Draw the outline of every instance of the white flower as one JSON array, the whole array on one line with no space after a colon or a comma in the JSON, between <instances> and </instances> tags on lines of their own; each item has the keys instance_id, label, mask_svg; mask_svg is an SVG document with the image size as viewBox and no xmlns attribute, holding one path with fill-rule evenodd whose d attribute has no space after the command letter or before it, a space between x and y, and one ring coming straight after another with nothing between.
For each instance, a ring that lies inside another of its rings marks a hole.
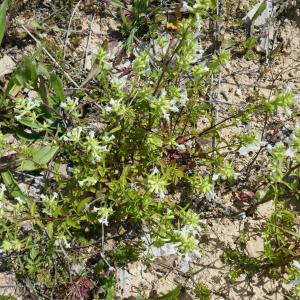
<instances>
[{"instance_id":1,"label":"white flower","mask_svg":"<svg viewBox=\"0 0 300 300\"><path fill-rule=\"evenodd\" d=\"M98 222L101 224L108 226L108 217L107 216L103 216L103 217L98 218Z\"/></svg>"},{"instance_id":2,"label":"white flower","mask_svg":"<svg viewBox=\"0 0 300 300\"><path fill-rule=\"evenodd\" d=\"M112 107L108 106L106 106L105 105L104 110L109 113L112 112Z\"/></svg>"},{"instance_id":3,"label":"white flower","mask_svg":"<svg viewBox=\"0 0 300 300\"><path fill-rule=\"evenodd\" d=\"M293 90L294 86L294 84L292 83L288 83L286 89L287 93L289 90L291 92Z\"/></svg>"},{"instance_id":4,"label":"white flower","mask_svg":"<svg viewBox=\"0 0 300 300\"><path fill-rule=\"evenodd\" d=\"M79 274L83 269L81 265L77 264L72 264L71 267L71 272L74 274Z\"/></svg>"},{"instance_id":5,"label":"white flower","mask_svg":"<svg viewBox=\"0 0 300 300\"><path fill-rule=\"evenodd\" d=\"M66 107L68 107L66 102L61 102L60 105L61 108L66 109L68 108Z\"/></svg>"},{"instance_id":6,"label":"white flower","mask_svg":"<svg viewBox=\"0 0 300 300\"><path fill-rule=\"evenodd\" d=\"M112 208L109 208L104 206L102 207L101 207L97 209L98 217L98 222L101 224L108 226L108 217L113 214L113 212Z\"/></svg>"},{"instance_id":7,"label":"white flower","mask_svg":"<svg viewBox=\"0 0 300 300\"><path fill-rule=\"evenodd\" d=\"M165 198L165 194L163 190L161 190L159 194L159 199L161 199L161 200Z\"/></svg>"},{"instance_id":8,"label":"white flower","mask_svg":"<svg viewBox=\"0 0 300 300\"><path fill-rule=\"evenodd\" d=\"M90 206L90 204L86 204L84 207L83 212L85 213L89 210Z\"/></svg>"},{"instance_id":9,"label":"white flower","mask_svg":"<svg viewBox=\"0 0 300 300\"><path fill-rule=\"evenodd\" d=\"M53 193L53 197L55 200L58 196L58 193L56 192Z\"/></svg>"},{"instance_id":10,"label":"white flower","mask_svg":"<svg viewBox=\"0 0 300 300\"><path fill-rule=\"evenodd\" d=\"M100 162L101 158L97 153L94 157L95 162Z\"/></svg>"},{"instance_id":11,"label":"white flower","mask_svg":"<svg viewBox=\"0 0 300 300\"><path fill-rule=\"evenodd\" d=\"M285 108L285 112L287 116L291 116L293 112L292 111L291 109L287 108Z\"/></svg>"},{"instance_id":12,"label":"white flower","mask_svg":"<svg viewBox=\"0 0 300 300\"><path fill-rule=\"evenodd\" d=\"M137 190L137 184L135 183L131 183L130 185L133 190Z\"/></svg>"},{"instance_id":13,"label":"white flower","mask_svg":"<svg viewBox=\"0 0 300 300\"><path fill-rule=\"evenodd\" d=\"M186 146L183 144L177 144L177 150L181 153L185 152L186 150Z\"/></svg>"},{"instance_id":14,"label":"white flower","mask_svg":"<svg viewBox=\"0 0 300 300\"><path fill-rule=\"evenodd\" d=\"M116 106L118 103L117 101L112 98L111 100L110 98L110 102L109 102L112 107Z\"/></svg>"},{"instance_id":15,"label":"white flower","mask_svg":"<svg viewBox=\"0 0 300 300\"><path fill-rule=\"evenodd\" d=\"M300 276L296 276L295 279L290 282L290 284L293 288L300 283Z\"/></svg>"},{"instance_id":16,"label":"white flower","mask_svg":"<svg viewBox=\"0 0 300 300\"><path fill-rule=\"evenodd\" d=\"M96 133L92 130L90 130L88 134L89 134L90 137L94 138L95 134Z\"/></svg>"},{"instance_id":17,"label":"white flower","mask_svg":"<svg viewBox=\"0 0 300 300\"><path fill-rule=\"evenodd\" d=\"M154 174L158 174L159 173L159 169L155 166L151 169L151 173Z\"/></svg>"},{"instance_id":18,"label":"white flower","mask_svg":"<svg viewBox=\"0 0 300 300\"><path fill-rule=\"evenodd\" d=\"M82 127L76 127L78 128L74 128L69 132L65 135L61 137L62 140L67 141L71 141L75 143L78 143L80 140L81 133L82 131Z\"/></svg>"},{"instance_id":19,"label":"white flower","mask_svg":"<svg viewBox=\"0 0 300 300\"><path fill-rule=\"evenodd\" d=\"M176 99L175 101L174 99L170 101L170 111L174 112L175 113L179 112L179 110L177 106L176 105Z\"/></svg>"},{"instance_id":20,"label":"white flower","mask_svg":"<svg viewBox=\"0 0 300 300\"><path fill-rule=\"evenodd\" d=\"M162 89L161 92L160 96L163 97L164 97L168 94L167 93L165 89Z\"/></svg>"},{"instance_id":21,"label":"white flower","mask_svg":"<svg viewBox=\"0 0 300 300\"><path fill-rule=\"evenodd\" d=\"M26 202L23 200L19 197L15 197L15 199L19 204L23 204Z\"/></svg>"},{"instance_id":22,"label":"white flower","mask_svg":"<svg viewBox=\"0 0 300 300\"><path fill-rule=\"evenodd\" d=\"M235 180L242 174L238 172L235 172L234 177Z\"/></svg>"},{"instance_id":23,"label":"white flower","mask_svg":"<svg viewBox=\"0 0 300 300\"><path fill-rule=\"evenodd\" d=\"M164 112L163 115L164 118L169 124L170 120L170 115L168 113Z\"/></svg>"},{"instance_id":24,"label":"white flower","mask_svg":"<svg viewBox=\"0 0 300 300\"><path fill-rule=\"evenodd\" d=\"M113 134L110 136L106 133L105 133L103 138L105 142L110 142L114 140L115 140L115 136Z\"/></svg>"},{"instance_id":25,"label":"white flower","mask_svg":"<svg viewBox=\"0 0 300 300\"><path fill-rule=\"evenodd\" d=\"M285 156L287 157L294 158L295 157L295 153L296 153L294 149L290 147L285 151Z\"/></svg>"},{"instance_id":26,"label":"white flower","mask_svg":"<svg viewBox=\"0 0 300 300\"><path fill-rule=\"evenodd\" d=\"M58 247L59 246L60 246L62 241L64 242L65 246L65 248L71 248L71 246L66 239L66 237L60 237L60 239L55 240L54 245Z\"/></svg>"},{"instance_id":27,"label":"white flower","mask_svg":"<svg viewBox=\"0 0 300 300\"><path fill-rule=\"evenodd\" d=\"M261 144L259 145L263 147L267 145L268 144L267 141L262 140L262 142L261 140L259 144Z\"/></svg>"},{"instance_id":28,"label":"white flower","mask_svg":"<svg viewBox=\"0 0 300 300\"><path fill-rule=\"evenodd\" d=\"M92 211L94 212L98 212L100 209L101 208L95 207L94 206Z\"/></svg>"},{"instance_id":29,"label":"white flower","mask_svg":"<svg viewBox=\"0 0 300 300\"><path fill-rule=\"evenodd\" d=\"M126 83L126 78L127 80L126 76L119 77L115 76L114 75L111 79L111 83L113 84L117 84L121 87L119 88L123 88L124 87Z\"/></svg>"},{"instance_id":30,"label":"white flower","mask_svg":"<svg viewBox=\"0 0 300 300\"><path fill-rule=\"evenodd\" d=\"M69 244L66 239L64 239L65 247L65 248L69 248L67 249L71 248L70 242Z\"/></svg>"},{"instance_id":31,"label":"white flower","mask_svg":"<svg viewBox=\"0 0 300 300\"><path fill-rule=\"evenodd\" d=\"M267 147L268 152L271 154L272 152L272 148L273 148L271 144L268 144Z\"/></svg>"},{"instance_id":32,"label":"white flower","mask_svg":"<svg viewBox=\"0 0 300 300\"><path fill-rule=\"evenodd\" d=\"M292 287L294 287L300 283L300 276L298 275L296 275L294 281L293 279L290 283ZM295 260L292 261L292 266L298 270L299 272L300 270L300 262Z\"/></svg>"},{"instance_id":33,"label":"white flower","mask_svg":"<svg viewBox=\"0 0 300 300\"><path fill-rule=\"evenodd\" d=\"M27 99L27 108L30 110L36 107L39 107L40 105L40 103L38 99L32 100L34 99Z\"/></svg>"},{"instance_id":34,"label":"white flower","mask_svg":"<svg viewBox=\"0 0 300 300\"><path fill-rule=\"evenodd\" d=\"M212 180L215 181L219 179L219 175L220 174L214 173L212 177Z\"/></svg>"},{"instance_id":35,"label":"white flower","mask_svg":"<svg viewBox=\"0 0 300 300\"><path fill-rule=\"evenodd\" d=\"M6 186L2 183L1 182L0 187L1 191L3 192L7 190Z\"/></svg>"},{"instance_id":36,"label":"white flower","mask_svg":"<svg viewBox=\"0 0 300 300\"><path fill-rule=\"evenodd\" d=\"M182 106L184 107L189 100L187 96L187 91L185 90L187 89L183 90L181 94L181 99L180 97L179 101L181 105Z\"/></svg>"},{"instance_id":37,"label":"white flower","mask_svg":"<svg viewBox=\"0 0 300 300\"><path fill-rule=\"evenodd\" d=\"M299 270L300 272L300 262L295 260L292 261L292 266Z\"/></svg>"},{"instance_id":38,"label":"white flower","mask_svg":"<svg viewBox=\"0 0 300 300\"><path fill-rule=\"evenodd\" d=\"M182 10L183 12L187 12L193 9L192 8L192 7L188 5L186 1L183 1L182 4Z\"/></svg>"},{"instance_id":39,"label":"white flower","mask_svg":"<svg viewBox=\"0 0 300 300\"><path fill-rule=\"evenodd\" d=\"M217 194L213 191L209 191L205 193L205 196L208 201L212 201L216 199L217 198Z\"/></svg>"}]
</instances>

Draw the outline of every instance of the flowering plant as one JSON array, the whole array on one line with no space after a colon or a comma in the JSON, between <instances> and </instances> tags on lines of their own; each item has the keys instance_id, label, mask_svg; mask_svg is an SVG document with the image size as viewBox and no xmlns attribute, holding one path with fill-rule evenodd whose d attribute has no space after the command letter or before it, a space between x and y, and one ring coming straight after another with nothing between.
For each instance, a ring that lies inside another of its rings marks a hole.
<instances>
[{"instance_id":1,"label":"flowering plant","mask_svg":"<svg viewBox=\"0 0 300 300\"><path fill-rule=\"evenodd\" d=\"M268 172L256 193L256 206L272 198L282 215L282 224L293 231L293 214L283 213L281 202L299 195L297 174L299 166L300 136L299 127L279 143L271 143L248 128L250 120L261 115L271 118L279 109L292 107L294 98L290 91L277 92L268 99L258 94L253 101L241 109L232 106L225 118L216 117L214 93L217 87L215 79L230 62L230 53L221 48L208 58L203 56L200 31L205 17L216 8L216 0L193 0L184 2L182 8L187 14L172 37L164 32L152 39L161 48L156 57L149 48L135 53L127 75L114 67L104 47L100 47L93 59L93 67L98 68L94 79L97 84L89 83L90 92L80 89L67 96L67 83L53 71L47 69L38 55L27 58L12 76L5 90L0 92L2 109L7 112L0 124L0 152L6 161L1 171L2 183L0 187L0 247L17 274L29 276L30 280L37 281L48 288L55 288L53 278L59 287L72 280L70 265L78 262L84 255L80 252L79 258L75 250L101 245L101 261L105 266L97 265L94 272L95 278L105 270L112 273L114 264L104 255L106 242L114 232L125 231L125 236L130 236L130 231L134 231L139 242L156 253L177 251L182 257L181 272L188 272L201 253L198 237L204 224L199 216L192 209L206 202L215 204L219 201L221 188L230 188L240 180L246 180L252 164L240 169L237 160L237 155L244 156L253 151L264 151L268 162ZM273 216L265 229L267 241L264 254L275 266L281 251L284 228L278 241L272 237L277 219ZM240 133L230 137L224 137L224 130L239 127L244 129ZM83 290L85 294L94 286L89 282ZM143 237L144 230L148 232L147 238L151 240L150 246ZM74 282L80 281L87 274L80 274ZM27 182L27 190L20 186L21 181ZM291 258L300 254L292 253L287 256L291 264ZM186 195L185 190L190 195L196 195L196 201ZM292 239L294 235L286 233L287 240ZM12 154L15 161L11 165Z\"/></svg>"}]
</instances>

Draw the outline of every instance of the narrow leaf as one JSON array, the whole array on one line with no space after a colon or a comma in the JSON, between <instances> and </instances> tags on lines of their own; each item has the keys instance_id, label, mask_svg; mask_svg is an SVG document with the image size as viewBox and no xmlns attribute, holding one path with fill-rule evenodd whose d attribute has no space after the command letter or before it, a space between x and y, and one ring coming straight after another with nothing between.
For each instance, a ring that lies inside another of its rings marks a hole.
<instances>
[{"instance_id":1,"label":"narrow leaf","mask_svg":"<svg viewBox=\"0 0 300 300\"><path fill-rule=\"evenodd\" d=\"M8 6L8 0L4 0L0 7L0 47L6 30L6 14Z\"/></svg>"},{"instance_id":2,"label":"narrow leaf","mask_svg":"<svg viewBox=\"0 0 300 300\"><path fill-rule=\"evenodd\" d=\"M264 1L258 8L253 17L251 21L253 24L255 21L262 13L267 7L267 1Z\"/></svg>"},{"instance_id":3,"label":"narrow leaf","mask_svg":"<svg viewBox=\"0 0 300 300\"><path fill-rule=\"evenodd\" d=\"M67 218L66 221L67 224L71 227L79 229L81 228L73 219L69 218Z\"/></svg>"},{"instance_id":4,"label":"narrow leaf","mask_svg":"<svg viewBox=\"0 0 300 300\"><path fill-rule=\"evenodd\" d=\"M17 183L14 179L10 171L4 171L6 172L2 172L1 175L3 181L7 189L12 196L16 198L18 197L19 198L25 202L29 202L30 200L30 198L28 197L22 192Z\"/></svg>"},{"instance_id":5,"label":"narrow leaf","mask_svg":"<svg viewBox=\"0 0 300 300\"><path fill-rule=\"evenodd\" d=\"M18 126L15 130L16 133L19 138L25 139L31 141L35 141L43 137L43 134L37 133L30 133L26 132L23 128L19 127Z\"/></svg>"},{"instance_id":6,"label":"narrow leaf","mask_svg":"<svg viewBox=\"0 0 300 300\"><path fill-rule=\"evenodd\" d=\"M285 231L290 234L294 236L295 237L300 240L300 234L296 232L284 229L284 231Z\"/></svg>"},{"instance_id":7,"label":"narrow leaf","mask_svg":"<svg viewBox=\"0 0 300 300\"><path fill-rule=\"evenodd\" d=\"M51 238L53 237L53 222L49 222L46 227L46 231L50 239Z\"/></svg>"},{"instance_id":8,"label":"narrow leaf","mask_svg":"<svg viewBox=\"0 0 300 300\"><path fill-rule=\"evenodd\" d=\"M164 295L159 297L158 299L161 300L178 300L179 298L180 293L182 289L182 287L183 286L179 285L177 287L168 293Z\"/></svg>"},{"instance_id":9,"label":"narrow leaf","mask_svg":"<svg viewBox=\"0 0 300 300\"><path fill-rule=\"evenodd\" d=\"M123 3L121 2L123 1L117 0L112 0L112 3L111 4L115 6L120 8L124 8L125 7Z\"/></svg>"},{"instance_id":10,"label":"narrow leaf","mask_svg":"<svg viewBox=\"0 0 300 300\"><path fill-rule=\"evenodd\" d=\"M87 197L89 198L86 198L80 201L77 205L77 209L76 209L78 214L79 214L83 211L85 207L89 202L89 201L93 199L91 197Z\"/></svg>"},{"instance_id":11,"label":"narrow leaf","mask_svg":"<svg viewBox=\"0 0 300 300\"><path fill-rule=\"evenodd\" d=\"M63 83L62 81L56 74L52 73L50 77L50 83L53 90L54 90L55 94L60 101L64 101L65 100L65 96L64 92Z\"/></svg>"}]
</instances>

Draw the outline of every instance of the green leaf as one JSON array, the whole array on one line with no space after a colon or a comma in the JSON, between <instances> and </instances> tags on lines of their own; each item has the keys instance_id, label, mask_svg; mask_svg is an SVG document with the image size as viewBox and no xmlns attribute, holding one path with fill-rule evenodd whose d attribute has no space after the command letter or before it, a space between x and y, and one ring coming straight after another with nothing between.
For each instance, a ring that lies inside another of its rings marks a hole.
<instances>
[{"instance_id":1,"label":"green leaf","mask_svg":"<svg viewBox=\"0 0 300 300\"><path fill-rule=\"evenodd\" d=\"M59 146L55 146L47 145L39 148L33 155L33 161L38 164L43 165L49 163L50 161L55 155L59 149Z\"/></svg>"},{"instance_id":2,"label":"green leaf","mask_svg":"<svg viewBox=\"0 0 300 300\"><path fill-rule=\"evenodd\" d=\"M76 209L78 214L82 212L85 207L89 202L91 199L92 201L92 197L87 197L89 198L86 198L80 201L77 205L77 209Z\"/></svg>"},{"instance_id":3,"label":"green leaf","mask_svg":"<svg viewBox=\"0 0 300 300\"><path fill-rule=\"evenodd\" d=\"M79 229L81 228L80 225L77 224L73 219L69 218L68 219L67 217L66 222L69 226L74 228Z\"/></svg>"},{"instance_id":4,"label":"green leaf","mask_svg":"<svg viewBox=\"0 0 300 300\"><path fill-rule=\"evenodd\" d=\"M32 160L23 160L21 163L20 167L17 169L20 171L33 171L39 168L38 167Z\"/></svg>"},{"instance_id":5,"label":"green leaf","mask_svg":"<svg viewBox=\"0 0 300 300\"><path fill-rule=\"evenodd\" d=\"M138 28L137 27L133 27L125 43L126 47L128 50L131 49L134 43L134 40L137 30L138 32Z\"/></svg>"},{"instance_id":6,"label":"green leaf","mask_svg":"<svg viewBox=\"0 0 300 300\"><path fill-rule=\"evenodd\" d=\"M34 141L39 139L43 137L43 134L37 133L29 133L25 131L20 127L17 127L15 130L16 133L19 138L25 139L30 141Z\"/></svg>"},{"instance_id":7,"label":"green leaf","mask_svg":"<svg viewBox=\"0 0 300 300\"><path fill-rule=\"evenodd\" d=\"M2 42L6 29L6 14L8 6L8 0L4 0L0 7L0 47Z\"/></svg>"},{"instance_id":8,"label":"green leaf","mask_svg":"<svg viewBox=\"0 0 300 300\"><path fill-rule=\"evenodd\" d=\"M34 19L32 19L30 23L31 27L33 27L35 29L43 29L43 27Z\"/></svg>"},{"instance_id":9,"label":"green leaf","mask_svg":"<svg viewBox=\"0 0 300 300\"><path fill-rule=\"evenodd\" d=\"M108 133L111 134L115 133L121 130L122 128L123 127L119 126L114 128Z\"/></svg>"},{"instance_id":10,"label":"green leaf","mask_svg":"<svg viewBox=\"0 0 300 300\"><path fill-rule=\"evenodd\" d=\"M123 1L117 0L112 0L112 5L113 5L120 8L124 8L125 7L123 3L121 2Z\"/></svg>"},{"instance_id":11,"label":"green leaf","mask_svg":"<svg viewBox=\"0 0 300 300\"><path fill-rule=\"evenodd\" d=\"M239 43L235 40L231 39L224 39L221 44L221 48L225 50L229 49L237 45Z\"/></svg>"},{"instance_id":12,"label":"green leaf","mask_svg":"<svg viewBox=\"0 0 300 300\"><path fill-rule=\"evenodd\" d=\"M158 299L163 300L178 300L179 298L180 293L182 289L182 287L183 286L179 285L177 287L168 293L164 295L159 297Z\"/></svg>"},{"instance_id":13,"label":"green leaf","mask_svg":"<svg viewBox=\"0 0 300 300\"><path fill-rule=\"evenodd\" d=\"M0 300L17 300L17 298L13 296L0 295Z\"/></svg>"},{"instance_id":14,"label":"green leaf","mask_svg":"<svg viewBox=\"0 0 300 300\"><path fill-rule=\"evenodd\" d=\"M43 100L44 101L46 102L47 100L47 89L46 84L47 86L47 81L45 80L43 76L39 76L39 81L38 90L39 94Z\"/></svg>"},{"instance_id":15,"label":"green leaf","mask_svg":"<svg viewBox=\"0 0 300 300\"><path fill-rule=\"evenodd\" d=\"M36 202L31 202L29 207L30 213L30 215L34 217L36 212Z\"/></svg>"},{"instance_id":16,"label":"green leaf","mask_svg":"<svg viewBox=\"0 0 300 300\"><path fill-rule=\"evenodd\" d=\"M19 120L17 121L22 124L31 128L38 129L40 129L41 125L37 122L34 122L31 118L27 117L23 117Z\"/></svg>"},{"instance_id":17,"label":"green leaf","mask_svg":"<svg viewBox=\"0 0 300 300\"><path fill-rule=\"evenodd\" d=\"M64 87L62 80L55 74L53 72L50 77L50 81L49 81L51 86L55 93L55 94L60 101L64 101L65 100Z\"/></svg>"},{"instance_id":18,"label":"green leaf","mask_svg":"<svg viewBox=\"0 0 300 300\"><path fill-rule=\"evenodd\" d=\"M264 1L258 8L253 17L251 21L252 23L255 22L255 21L262 13L267 7L267 1Z\"/></svg>"},{"instance_id":19,"label":"green leaf","mask_svg":"<svg viewBox=\"0 0 300 300\"><path fill-rule=\"evenodd\" d=\"M46 231L50 239L51 238L53 237L53 222L49 222L46 227Z\"/></svg>"},{"instance_id":20,"label":"green leaf","mask_svg":"<svg viewBox=\"0 0 300 300\"><path fill-rule=\"evenodd\" d=\"M41 165L45 165L50 162L50 161L55 155L59 149L59 147L57 146L46 145L41 147L35 151L32 157L32 159L26 159L22 161L19 170L24 171L33 171L39 169Z\"/></svg>"},{"instance_id":21,"label":"green leaf","mask_svg":"<svg viewBox=\"0 0 300 300\"><path fill-rule=\"evenodd\" d=\"M292 235L298 239L300 240L300 234L296 232L284 229L283 228L284 231Z\"/></svg>"},{"instance_id":22,"label":"green leaf","mask_svg":"<svg viewBox=\"0 0 300 300\"><path fill-rule=\"evenodd\" d=\"M7 189L12 196L16 198L18 197L19 198L25 202L29 202L30 200L30 198L23 193L19 187L17 183L14 179L10 171L4 171L6 172L2 172L1 175L3 181Z\"/></svg>"},{"instance_id":23,"label":"green leaf","mask_svg":"<svg viewBox=\"0 0 300 300\"><path fill-rule=\"evenodd\" d=\"M22 72L25 79L25 80L29 81L28 80L32 83L34 83L37 81L38 77L37 71L37 67L32 57L27 57L29 58L26 58L22 68Z\"/></svg>"}]
</instances>

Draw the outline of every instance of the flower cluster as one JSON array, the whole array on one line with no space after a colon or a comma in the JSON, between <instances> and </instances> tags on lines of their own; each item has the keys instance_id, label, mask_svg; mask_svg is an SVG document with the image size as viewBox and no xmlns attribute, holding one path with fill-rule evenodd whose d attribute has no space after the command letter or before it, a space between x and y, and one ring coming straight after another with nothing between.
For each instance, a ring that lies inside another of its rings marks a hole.
<instances>
[{"instance_id":1,"label":"flower cluster","mask_svg":"<svg viewBox=\"0 0 300 300\"><path fill-rule=\"evenodd\" d=\"M167 185L169 184L165 177L163 176L162 176L157 168L154 168L152 172L147 176L146 184L149 190L149 192L153 193L159 196L160 199L163 199L165 196L167 192Z\"/></svg>"},{"instance_id":2,"label":"flower cluster","mask_svg":"<svg viewBox=\"0 0 300 300\"><path fill-rule=\"evenodd\" d=\"M80 114L77 110L78 110L79 99L77 98L73 98L73 99L70 97L66 97L68 98L64 101L60 103L60 107L68 113L70 117L77 118L81 115Z\"/></svg>"},{"instance_id":3,"label":"flower cluster","mask_svg":"<svg viewBox=\"0 0 300 300\"><path fill-rule=\"evenodd\" d=\"M113 209L111 207L107 207L104 206L100 207L95 207L93 208L93 212L97 213L97 219L99 223L104 225L108 226L108 219L113 213Z\"/></svg>"}]
</instances>

